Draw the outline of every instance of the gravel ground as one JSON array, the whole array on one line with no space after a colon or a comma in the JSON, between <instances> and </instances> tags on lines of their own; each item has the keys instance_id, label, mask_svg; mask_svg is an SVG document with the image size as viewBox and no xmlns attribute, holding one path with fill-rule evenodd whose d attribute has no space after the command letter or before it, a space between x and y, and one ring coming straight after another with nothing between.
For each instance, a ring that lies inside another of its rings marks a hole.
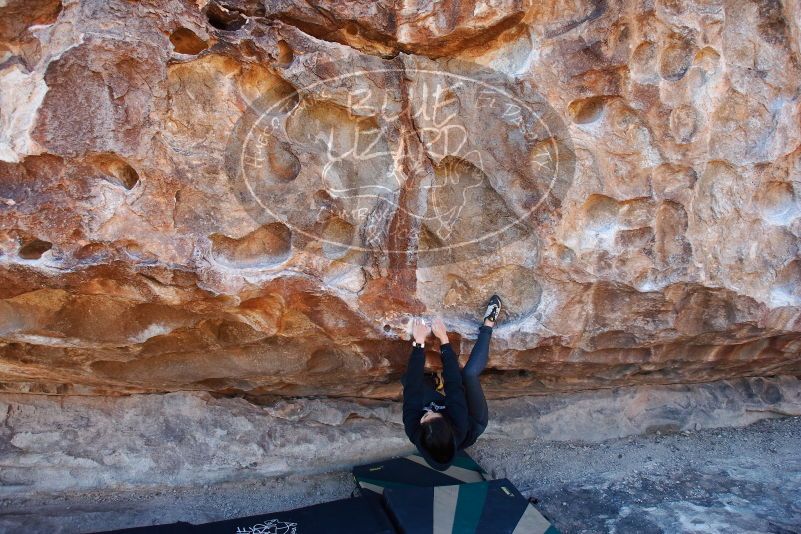
<instances>
[{"instance_id":1,"label":"gravel ground","mask_svg":"<svg viewBox=\"0 0 801 534\"><path fill-rule=\"evenodd\" d=\"M687 433L646 435L594 443L493 440L483 439L470 452L493 476L510 478L524 493L538 499L538 507L565 533L737 532L801 533L801 417L766 420L745 428L709 430ZM283 477L243 483L184 488L158 488L146 490L62 494L0 500L0 532L86 532L183 520L196 523L294 508L349 496L354 487L350 473L339 472L308 476Z\"/></svg>"},{"instance_id":2,"label":"gravel ground","mask_svg":"<svg viewBox=\"0 0 801 534\"><path fill-rule=\"evenodd\" d=\"M707 430L688 433L638 436L589 444L574 443L500 442L484 441L473 453L475 459L496 477L507 477L525 494L538 500L537 507L565 533L647 533L672 532L735 533L742 532L801 533L801 417L761 421L745 428Z\"/></svg>"}]
</instances>

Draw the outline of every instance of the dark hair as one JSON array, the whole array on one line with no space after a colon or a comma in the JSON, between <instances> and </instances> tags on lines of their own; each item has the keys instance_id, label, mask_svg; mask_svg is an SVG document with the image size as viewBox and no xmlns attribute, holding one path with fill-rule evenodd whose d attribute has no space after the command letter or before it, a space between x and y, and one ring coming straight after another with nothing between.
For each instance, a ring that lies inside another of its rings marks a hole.
<instances>
[{"instance_id":1,"label":"dark hair","mask_svg":"<svg viewBox=\"0 0 801 534\"><path fill-rule=\"evenodd\" d=\"M432 418L422 423L422 431L421 444L431 455L434 460L441 463L446 463L450 461L454 454L453 431L449 421L443 416Z\"/></svg>"}]
</instances>

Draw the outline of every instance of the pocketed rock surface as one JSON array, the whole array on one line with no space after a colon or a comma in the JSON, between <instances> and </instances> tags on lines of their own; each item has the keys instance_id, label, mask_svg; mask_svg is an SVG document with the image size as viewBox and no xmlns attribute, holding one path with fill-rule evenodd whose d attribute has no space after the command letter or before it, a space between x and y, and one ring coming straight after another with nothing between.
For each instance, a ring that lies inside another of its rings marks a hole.
<instances>
[{"instance_id":1,"label":"pocketed rock surface","mask_svg":"<svg viewBox=\"0 0 801 534\"><path fill-rule=\"evenodd\" d=\"M789 1L702 0L670 1L599 0L398 2L118 0L7 0L0 11L0 383L7 392L104 395L192 390L260 397L311 395L396 399L408 349L406 325L412 314L442 314L464 359L469 352L483 305L493 292L504 297L507 312L494 334L485 389L494 398L629 385L701 382L740 377L801 374L801 213L799 71L801 4Z\"/></svg>"},{"instance_id":2,"label":"pocketed rock surface","mask_svg":"<svg viewBox=\"0 0 801 534\"><path fill-rule=\"evenodd\" d=\"M798 420L753 422L801 414L801 65L801 3L788 0L481 0L341 2L322 0L3 0L0 11L0 531L75 532L184 520L200 522L301 506L350 494L349 466L410 452L398 407L411 316L442 314L462 363L469 356L484 305L497 292L505 304L482 381L490 401L491 424L472 452L494 475L511 477L566 532L791 532L799 530ZM437 368L436 345L429 343L430 368Z\"/></svg>"}]
</instances>

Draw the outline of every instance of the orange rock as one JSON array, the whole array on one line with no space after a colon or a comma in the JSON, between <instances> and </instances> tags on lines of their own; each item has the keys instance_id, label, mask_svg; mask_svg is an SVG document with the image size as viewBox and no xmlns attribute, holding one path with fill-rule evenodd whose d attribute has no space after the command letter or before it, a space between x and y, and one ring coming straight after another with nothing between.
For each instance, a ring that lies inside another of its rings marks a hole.
<instances>
[{"instance_id":1,"label":"orange rock","mask_svg":"<svg viewBox=\"0 0 801 534\"><path fill-rule=\"evenodd\" d=\"M486 299L497 291L505 301L484 383L493 397L643 384L697 382L757 375L801 375L801 234L798 6L787 2L782 9L673 2L649 10L636 2L474 0L433 3L258 2L247 0L170 5L159 0L54 2L12 0L0 12L0 386L101 394L201 390L232 394L397 397L409 350L407 324L412 315L443 315L464 362L471 347Z\"/></svg>"}]
</instances>

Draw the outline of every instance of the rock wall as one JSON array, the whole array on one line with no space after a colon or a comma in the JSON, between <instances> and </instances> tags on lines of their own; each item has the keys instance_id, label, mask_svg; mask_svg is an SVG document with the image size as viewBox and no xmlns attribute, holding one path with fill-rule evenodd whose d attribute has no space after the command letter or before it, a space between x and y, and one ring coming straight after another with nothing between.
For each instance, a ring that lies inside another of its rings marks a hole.
<instances>
[{"instance_id":1,"label":"rock wall","mask_svg":"<svg viewBox=\"0 0 801 534\"><path fill-rule=\"evenodd\" d=\"M343 399L283 399L265 406L257 406L239 398L217 398L206 392L179 392L102 398L94 396L54 396L6 393L0 397L0 499L43 492L52 493L80 490L115 490L153 486L196 486L252 480L264 480L289 474L311 475L409 453L414 449L403 432L400 403L388 401L356 401ZM744 379L689 386L642 386L490 401L490 422L484 438L582 442L595 442L643 433L693 431L708 428L744 426L766 418L801 414L801 380L786 377L773 379Z\"/></svg>"},{"instance_id":2,"label":"rock wall","mask_svg":"<svg viewBox=\"0 0 801 534\"><path fill-rule=\"evenodd\" d=\"M0 10L0 384L9 392L105 394L194 390L262 396L311 395L395 398L408 352L406 326L410 315L442 313L464 358L468 354L484 301L495 291L505 299L507 313L494 335L486 388L493 397L629 385L706 381L758 375L801 375L801 111L799 105L801 7L790 0L602 0L397 2L120 0L6 0Z\"/></svg>"}]
</instances>

